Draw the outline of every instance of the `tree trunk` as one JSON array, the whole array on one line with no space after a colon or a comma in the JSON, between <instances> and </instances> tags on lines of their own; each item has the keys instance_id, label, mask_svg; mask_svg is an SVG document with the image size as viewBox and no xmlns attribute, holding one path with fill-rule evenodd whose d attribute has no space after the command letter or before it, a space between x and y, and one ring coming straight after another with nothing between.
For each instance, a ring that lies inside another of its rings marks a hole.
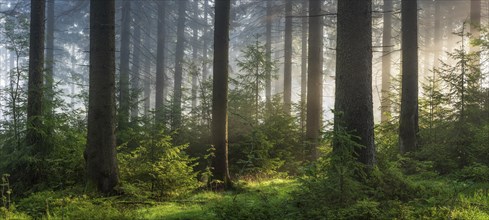
<instances>
[{"instance_id":1,"label":"tree trunk","mask_svg":"<svg viewBox=\"0 0 489 220\"><path fill-rule=\"evenodd\" d=\"M470 32L472 36L473 39L479 39L480 37L481 19L481 0L471 0L470 9L470 24L471 24L470 28ZM478 55L474 60L472 64L473 65L478 67L476 68L480 70L480 58ZM471 47L470 48L470 52L472 52L476 53L480 52L480 46L475 46L471 44L470 43Z\"/></svg>"},{"instance_id":2,"label":"tree trunk","mask_svg":"<svg viewBox=\"0 0 489 220\"><path fill-rule=\"evenodd\" d=\"M443 17L441 13L441 0L435 0L434 4L435 4L434 27L434 31L433 52L433 58L434 56L433 63L433 68L437 68L439 67L440 55L442 51L442 40L443 42L442 26L441 22L443 19ZM433 70L433 80L435 80L435 73Z\"/></svg>"},{"instance_id":3,"label":"tree trunk","mask_svg":"<svg viewBox=\"0 0 489 220\"><path fill-rule=\"evenodd\" d=\"M172 114L172 130L176 130L181 127L182 107L182 87L183 67L183 63L185 44L185 31L186 9L186 1L178 1L178 10L177 33L177 40L175 54L175 64L174 87L173 101Z\"/></svg>"},{"instance_id":4,"label":"tree trunk","mask_svg":"<svg viewBox=\"0 0 489 220\"><path fill-rule=\"evenodd\" d=\"M144 76L145 74L144 81L144 115L148 116L151 104L151 87L152 83L151 78L151 61L152 56L150 46L151 48L151 41L152 19L149 19L145 22L147 22L146 27L146 31L144 41L144 51L146 51L146 55L144 61Z\"/></svg>"},{"instance_id":5,"label":"tree trunk","mask_svg":"<svg viewBox=\"0 0 489 220\"><path fill-rule=\"evenodd\" d=\"M46 32L46 70L45 74L46 74L45 80L46 84L45 89L46 87L46 107L45 112L50 116L53 112L52 105L53 107L53 99L54 93L53 89L54 71L54 26L55 22L54 13L54 0L47 0L47 9Z\"/></svg>"},{"instance_id":6,"label":"tree trunk","mask_svg":"<svg viewBox=\"0 0 489 220\"><path fill-rule=\"evenodd\" d=\"M120 58L120 62L119 95L118 127L119 130L122 131L126 129L128 124L129 118L130 95L129 88L129 76L130 68L129 70L130 52L130 23L131 17L130 13L131 1L129 0L123 0L122 10L121 29L121 35Z\"/></svg>"},{"instance_id":7,"label":"tree trunk","mask_svg":"<svg viewBox=\"0 0 489 220\"><path fill-rule=\"evenodd\" d=\"M266 49L265 54L266 52L266 61L267 63L271 63L271 58L272 30L272 7L273 1L266 1L266 46L265 44ZM272 84L271 86L272 81L271 70L267 69L266 73L265 86L265 90L266 104L267 108L270 106L271 102L271 90Z\"/></svg>"},{"instance_id":8,"label":"tree trunk","mask_svg":"<svg viewBox=\"0 0 489 220\"><path fill-rule=\"evenodd\" d=\"M141 24L139 16L135 16L135 20L133 40L133 60L131 85L132 89L131 88L132 93L131 98L132 101L131 106L131 114L132 122L136 120L139 114L139 106L138 108L139 102L140 80L140 65L141 43ZM135 12L139 12L141 10L135 10Z\"/></svg>"},{"instance_id":9,"label":"tree trunk","mask_svg":"<svg viewBox=\"0 0 489 220\"><path fill-rule=\"evenodd\" d=\"M372 89L372 16L371 12L372 4L371 0L357 1L338 1L337 33L336 68L335 117L335 131L342 126L348 132L360 138L355 142L364 147L355 149L355 154L360 162L370 167L374 166L375 160L374 129L373 114ZM334 149L344 147L335 143Z\"/></svg>"},{"instance_id":10,"label":"tree trunk","mask_svg":"<svg viewBox=\"0 0 489 220\"><path fill-rule=\"evenodd\" d=\"M164 107L165 99L164 95L165 85L165 78L166 80L165 73L165 40L166 35L165 28L165 13L166 1L158 1L158 10L157 47L156 70L156 78L155 101L155 108L156 114L155 118L157 123L161 123L164 119Z\"/></svg>"},{"instance_id":11,"label":"tree trunk","mask_svg":"<svg viewBox=\"0 0 489 220\"><path fill-rule=\"evenodd\" d=\"M30 31L29 54L29 68L28 89L27 112L27 123L26 144L31 147L33 154L39 154L44 155L48 153L47 149L45 149L42 131L43 90L44 52L45 22L45 12L46 0L31 0L31 16Z\"/></svg>"},{"instance_id":12,"label":"tree trunk","mask_svg":"<svg viewBox=\"0 0 489 220\"><path fill-rule=\"evenodd\" d=\"M420 42L417 43L421 45L418 56L419 58L418 63L419 67L418 73L418 77L422 82L428 74L430 67L429 63L431 59L430 53L432 33L432 29L430 20L431 20L432 11L431 7L433 3L430 1L420 1L418 7L423 9L420 15L421 19L426 23L425 26L427 27L421 30L424 32L419 34Z\"/></svg>"},{"instance_id":13,"label":"tree trunk","mask_svg":"<svg viewBox=\"0 0 489 220\"><path fill-rule=\"evenodd\" d=\"M402 0L402 6L401 10L402 18L402 25L401 29L402 33L402 40L401 44L402 50L402 89L401 102L400 125L399 136L400 152L404 154L405 153L414 151L417 147L418 117L418 41L417 18L417 1L406 0Z\"/></svg>"},{"instance_id":14,"label":"tree trunk","mask_svg":"<svg viewBox=\"0 0 489 220\"><path fill-rule=\"evenodd\" d=\"M191 111L194 111L197 106L197 99L198 79L198 71L193 72L191 78L192 83L191 92ZM197 59L197 55L198 49L197 45L199 41L198 40L198 31L197 26L193 26L193 34L192 55L192 61L196 63L194 63L196 68L197 68L197 62L196 64ZM198 1L196 0L194 2L193 9L194 21L198 21L199 18L198 13Z\"/></svg>"},{"instance_id":15,"label":"tree trunk","mask_svg":"<svg viewBox=\"0 0 489 220\"><path fill-rule=\"evenodd\" d=\"M285 11L285 27L284 50L284 112L290 116L291 111L292 79L292 16L291 18L292 10L292 0L286 0Z\"/></svg>"},{"instance_id":16,"label":"tree trunk","mask_svg":"<svg viewBox=\"0 0 489 220\"><path fill-rule=\"evenodd\" d=\"M85 157L89 181L97 187L100 192L107 194L114 193L119 181L115 145L115 55L115 7L114 0L90 0L90 68L89 91L88 124L87 147L85 151Z\"/></svg>"},{"instance_id":17,"label":"tree trunk","mask_svg":"<svg viewBox=\"0 0 489 220\"><path fill-rule=\"evenodd\" d=\"M307 98L307 109L306 136L308 143L308 159L312 161L318 157L317 148L320 138L320 132L322 124L322 104L323 72L323 29L322 16L318 16L322 13L321 9L322 1L318 0L309 0L309 29L308 52L308 67Z\"/></svg>"},{"instance_id":18,"label":"tree trunk","mask_svg":"<svg viewBox=\"0 0 489 220\"><path fill-rule=\"evenodd\" d=\"M213 176L214 180L222 181L223 187L228 188L232 185L229 173L228 156L228 115L227 111L228 101L228 75L229 53L229 28L230 6L230 0L215 0L215 21L214 40L213 85L212 112L212 137L215 150L215 156L213 160Z\"/></svg>"},{"instance_id":19,"label":"tree trunk","mask_svg":"<svg viewBox=\"0 0 489 220\"><path fill-rule=\"evenodd\" d=\"M384 4L383 8L384 14L383 21L384 19L383 32L383 44L382 67L382 80L381 103L381 122L385 122L390 119L391 111L391 103L389 98L389 94L391 85L391 71L392 61L391 57L392 49L392 42L391 44L392 36L392 16L393 4L392 0L384 0Z\"/></svg>"},{"instance_id":20,"label":"tree trunk","mask_svg":"<svg viewBox=\"0 0 489 220\"><path fill-rule=\"evenodd\" d=\"M208 44L208 10L209 6L208 4L208 0L204 0L204 21L203 40L203 72L202 70L203 76L203 82L207 80L208 78L207 62Z\"/></svg>"},{"instance_id":21,"label":"tree trunk","mask_svg":"<svg viewBox=\"0 0 489 220\"><path fill-rule=\"evenodd\" d=\"M302 31L301 36L301 73L301 114L300 121L302 134L306 133L305 132L306 109L305 107L306 103L307 93L307 51L308 23L307 13L308 11L308 1L302 1L302 8L304 15L302 18L301 31Z\"/></svg>"}]
</instances>

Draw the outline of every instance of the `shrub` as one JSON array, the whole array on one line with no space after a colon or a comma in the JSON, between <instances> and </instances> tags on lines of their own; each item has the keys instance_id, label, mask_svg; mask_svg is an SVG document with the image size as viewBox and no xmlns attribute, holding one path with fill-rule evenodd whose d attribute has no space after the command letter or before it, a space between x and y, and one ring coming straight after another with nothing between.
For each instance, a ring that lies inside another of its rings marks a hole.
<instances>
[{"instance_id":1,"label":"shrub","mask_svg":"<svg viewBox=\"0 0 489 220\"><path fill-rule=\"evenodd\" d=\"M195 159L189 157L185 152L187 145L173 146L171 137L161 132L152 137L140 141L138 146L133 150L127 150L125 154L123 149L118 155L120 164L121 176L123 187L127 192L135 195L148 196L159 199L178 196L185 194L195 189L199 186L197 179L197 173L192 169L195 165Z\"/></svg>"}]
</instances>

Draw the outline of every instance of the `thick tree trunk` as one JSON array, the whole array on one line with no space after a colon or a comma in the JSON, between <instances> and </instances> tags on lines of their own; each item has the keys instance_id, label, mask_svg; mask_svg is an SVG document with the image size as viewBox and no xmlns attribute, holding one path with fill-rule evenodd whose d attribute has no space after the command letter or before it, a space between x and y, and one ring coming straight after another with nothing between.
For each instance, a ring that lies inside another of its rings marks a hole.
<instances>
[{"instance_id":1,"label":"thick tree trunk","mask_svg":"<svg viewBox=\"0 0 489 220\"><path fill-rule=\"evenodd\" d=\"M33 154L39 154L44 155L49 152L44 147L44 140L42 132L42 125L43 123L42 118L43 104L44 56L45 23L45 10L46 0L31 0L31 16L30 31L29 54L29 68L28 89L27 112L27 123L26 144L31 147Z\"/></svg>"},{"instance_id":2,"label":"thick tree trunk","mask_svg":"<svg viewBox=\"0 0 489 220\"><path fill-rule=\"evenodd\" d=\"M116 158L115 141L115 7L114 0L91 0L90 5L90 70L88 120L88 124L87 147L85 151L85 157L89 181L94 184L100 192L108 194L115 192L115 188L118 184L119 180L118 175L118 167Z\"/></svg>"},{"instance_id":3,"label":"thick tree trunk","mask_svg":"<svg viewBox=\"0 0 489 220\"><path fill-rule=\"evenodd\" d=\"M213 85L212 112L212 137L215 150L215 156L212 163L214 168L213 171L213 176L214 180L222 181L226 189L232 185L229 173L228 156L228 115L227 111L228 101L228 75L229 53L229 28L230 6L230 0L215 0L215 21L214 40Z\"/></svg>"},{"instance_id":4,"label":"thick tree trunk","mask_svg":"<svg viewBox=\"0 0 489 220\"><path fill-rule=\"evenodd\" d=\"M335 113L335 129L342 127L359 138L356 142L364 147L354 149L359 161L364 164L371 167L375 162L374 130L372 92L372 18L371 14L372 0L367 0L361 1L354 0L350 1L338 1L337 30L336 72ZM334 148L344 147L336 143Z\"/></svg>"},{"instance_id":5,"label":"thick tree trunk","mask_svg":"<svg viewBox=\"0 0 489 220\"><path fill-rule=\"evenodd\" d=\"M309 23L308 58L307 107L306 137L308 142L307 156L310 161L314 160L318 157L317 148L320 138L320 134L322 123L322 99L323 77L323 29L322 16L318 16L322 13L321 9L322 1L318 0L309 0Z\"/></svg>"},{"instance_id":6,"label":"thick tree trunk","mask_svg":"<svg viewBox=\"0 0 489 220\"><path fill-rule=\"evenodd\" d=\"M166 35L165 28L165 13L166 1L158 1L158 7L157 42L157 47L156 70L156 78L155 101L155 106L156 116L155 118L157 123L161 123L164 119L164 107L165 99L164 94L165 88L165 78L166 80L165 73L165 40Z\"/></svg>"},{"instance_id":7,"label":"thick tree trunk","mask_svg":"<svg viewBox=\"0 0 489 220\"><path fill-rule=\"evenodd\" d=\"M46 32L46 70L45 74L46 74L45 78L46 86L45 84L46 91L46 95L45 93L47 105L45 110L48 115L51 115L53 110L52 108L53 96L54 65L54 26L55 22L54 13L54 6L55 0L47 0L47 9Z\"/></svg>"},{"instance_id":8,"label":"thick tree trunk","mask_svg":"<svg viewBox=\"0 0 489 220\"><path fill-rule=\"evenodd\" d=\"M292 16L291 18L292 10L292 0L286 0L285 11L285 27L284 50L284 112L290 115L291 110L292 80Z\"/></svg>"},{"instance_id":9,"label":"thick tree trunk","mask_svg":"<svg viewBox=\"0 0 489 220\"><path fill-rule=\"evenodd\" d=\"M271 63L272 59L271 58L272 30L272 7L273 1L266 1L266 41L265 45L266 49L265 54L266 52L266 61L267 63ZM271 101L271 97L272 77L271 70L267 70L266 72L265 85L265 91L266 103L267 109L270 105Z\"/></svg>"},{"instance_id":10,"label":"thick tree trunk","mask_svg":"<svg viewBox=\"0 0 489 220\"><path fill-rule=\"evenodd\" d=\"M185 46L185 31L186 9L186 1L178 1L178 10L177 33L177 40L175 54L175 64L174 87L173 101L172 114L172 130L176 130L181 127L182 111L182 88L183 66L183 62Z\"/></svg>"},{"instance_id":11,"label":"thick tree trunk","mask_svg":"<svg viewBox=\"0 0 489 220\"><path fill-rule=\"evenodd\" d=\"M400 122L399 137L400 151L402 154L416 150L417 146L418 118L418 45L417 10L417 1L406 0L402 0L402 7L401 11L402 17L402 40L401 44L402 50L402 86L401 105Z\"/></svg>"},{"instance_id":12,"label":"thick tree trunk","mask_svg":"<svg viewBox=\"0 0 489 220\"><path fill-rule=\"evenodd\" d=\"M134 28L133 43L133 60L131 84L131 88L132 93L131 98L132 101L131 106L131 115L132 121L136 120L139 114L139 103L140 81L140 65L141 43L141 24L140 19L136 15L135 20ZM138 12L141 10L136 10L134 11Z\"/></svg>"},{"instance_id":13,"label":"thick tree trunk","mask_svg":"<svg viewBox=\"0 0 489 220\"><path fill-rule=\"evenodd\" d=\"M130 23L131 17L130 13L131 9L131 0L123 0L122 10L121 31L120 59L119 92L119 100L118 123L118 129L121 131L126 129L128 125L129 117L130 100L129 83L129 76L130 68L129 70L130 52Z\"/></svg>"},{"instance_id":14,"label":"thick tree trunk","mask_svg":"<svg viewBox=\"0 0 489 220\"><path fill-rule=\"evenodd\" d=\"M391 71L392 61L391 57L392 49L392 42L391 44L392 36L392 16L393 4L392 0L384 0L384 4L383 9L384 13L383 22L383 43L382 66L382 79L381 102L381 122L385 122L390 119L391 111L391 103L389 98L389 94L391 85Z\"/></svg>"}]
</instances>

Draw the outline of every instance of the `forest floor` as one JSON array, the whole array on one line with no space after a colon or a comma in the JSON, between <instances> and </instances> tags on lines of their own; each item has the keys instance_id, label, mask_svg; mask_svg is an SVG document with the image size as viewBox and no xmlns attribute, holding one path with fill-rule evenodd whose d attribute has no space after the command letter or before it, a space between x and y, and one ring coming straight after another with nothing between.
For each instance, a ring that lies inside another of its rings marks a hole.
<instances>
[{"instance_id":1,"label":"forest floor","mask_svg":"<svg viewBox=\"0 0 489 220\"><path fill-rule=\"evenodd\" d=\"M301 188L297 180L285 179L272 179L272 180L240 182L237 190L230 192L199 191L183 199L161 202L146 199L128 198L120 196L105 198L87 196L82 193L72 189L61 192L42 192L36 193L20 201L14 205L18 208L12 211L0 213L0 219L162 219L177 220L234 219L298 219L300 210L294 204L292 193ZM395 217L391 219L489 219L489 183L477 183L458 181L448 178L435 178L428 180L421 180L414 176L420 186L432 187L442 192L438 196L405 202L395 201L388 203L397 205L388 207L397 210L381 210L386 207L379 206L380 211L384 213L395 212Z\"/></svg>"},{"instance_id":2,"label":"forest floor","mask_svg":"<svg viewBox=\"0 0 489 220\"><path fill-rule=\"evenodd\" d=\"M146 199L128 198L124 196L119 196L104 198L98 198L84 195L77 189L65 190L61 192L47 191L36 193L20 201L12 211L7 212L0 210L0 219L162 219L177 220L190 219L194 220L215 219L226 219L225 215L220 217L219 213L228 214L218 211L226 208L230 204L239 203L240 209L227 210L245 219L250 219L246 216L252 215L256 217L256 213L253 213L253 209L263 209L265 203L271 207L280 208L285 204L290 197L290 193L298 188L297 181L288 179L273 179L261 181L239 181L237 190L226 192L200 191L185 198L161 202Z\"/></svg>"}]
</instances>

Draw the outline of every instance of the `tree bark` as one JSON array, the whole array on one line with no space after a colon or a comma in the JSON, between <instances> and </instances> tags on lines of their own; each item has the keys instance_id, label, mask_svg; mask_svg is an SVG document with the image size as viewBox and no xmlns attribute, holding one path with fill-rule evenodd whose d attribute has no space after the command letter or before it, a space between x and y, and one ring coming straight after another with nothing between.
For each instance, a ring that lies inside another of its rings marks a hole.
<instances>
[{"instance_id":1,"label":"tree bark","mask_svg":"<svg viewBox=\"0 0 489 220\"><path fill-rule=\"evenodd\" d=\"M209 7L208 0L204 0L204 21L203 40L203 77L203 81L206 81L208 78L207 62L208 46L208 12L209 14L208 9Z\"/></svg>"},{"instance_id":2,"label":"tree bark","mask_svg":"<svg viewBox=\"0 0 489 220\"><path fill-rule=\"evenodd\" d=\"M46 32L46 70L45 74L46 74L45 78L46 86L45 84L46 92L45 96L47 104L45 109L48 116L53 113L52 105L53 107L53 99L54 93L53 89L54 71L54 27L55 23L54 12L54 8L55 0L47 0L47 9Z\"/></svg>"},{"instance_id":3,"label":"tree bark","mask_svg":"<svg viewBox=\"0 0 489 220\"><path fill-rule=\"evenodd\" d=\"M151 47L152 19L149 19L145 22L147 22L146 27L146 31L144 41L144 46L146 53L146 59L144 59L144 73L145 77L144 78L144 115L148 116L151 104L151 87L152 83L151 78L151 58L152 56L150 48Z\"/></svg>"},{"instance_id":4,"label":"tree bark","mask_svg":"<svg viewBox=\"0 0 489 220\"><path fill-rule=\"evenodd\" d=\"M284 112L290 116L291 111L292 79L292 16L291 18L292 10L292 0L286 0L285 11L285 27L284 50Z\"/></svg>"},{"instance_id":5,"label":"tree bark","mask_svg":"<svg viewBox=\"0 0 489 220\"><path fill-rule=\"evenodd\" d=\"M355 154L360 162L370 167L374 165L375 161L374 129L373 114L372 87L372 0L357 1L359 0L338 1L337 32L336 73L335 111L336 113L334 122L335 130L342 127L348 132L360 138L355 142L364 147L355 149ZM344 147L335 142L334 149Z\"/></svg>"},{"instance_id":6,"label":"tree bark","mask_svg":"<svg viewBox=\"0 0 489 220\"><path fill-rule=\"evenodd\" d=\"M418 118L418 39L417 16L417 1L407 0L402 0L402 6L401 10L402 18L402 28L401 26L402 36L401 46L402 48L402 88L401 103L400 122L399 137L400 151L402 154L416 150L417 146Z\"/></svg>"},{"instance_id":7,"label":"tree bark","mask_svg":"<svg viewBox=\"0 0 489 220\"><path fill-rule=\"evenodd\" d=\"M48 152L44 145L44 139L42 133L42 126L43 122L42 120L43 102L44 58L45 21L45 12L46 0L31 0L31 16L30 31L29 54L29 68L28 89L27 112L27 126L26 141L27 145L31 147L34 155L39 154L44 155Z\"/></svg>"},{"instance_id":8,"label":"tree bark","mask_svg":"<svg viewBox=\"0 0 489 220\"><path fill-rule=\"evenodd\" d=\"M470 11L470 24L471 22L470 28L470 32L471 34L473 39L479 39L480 37L481 19L481 0L471 0ZM470 48L470 52L472 52L476 53L480 52L480 46L475 46L471 44ZM480 72L480 58L478 55L473 62L473 65L477 66L477 68Z\"/></svg>"},{"instance_id":9,"label":"tree bark","mask_svg":"<svg viewBox=\"0 0 489 220\"><path fill-rule=\"evenodd\" d=\"M307 88L307 51L308 24L308 20L307 16L303 16L302 18L301 31L302 29L301 38L301 74L301 116L300 118L301 130L304 135L305 131L306 109ZM302 1L302 6L304 15L307 15L308 9L308 1Z\"/></svg>"},{"instance_id":10,"label":"tree bark","mask_svg":"<svg viewBox=\"0 0 489 220\"><path fill-rule=\"evenodd\" d=\"M114 193L119 181L117 160L115 147L116 143L115 138L115 5L114 0L90 0L90 68L89 91L88 124L87 147L85 151L85 157L89 181L94 184L100 192L107 194Z\"/></svg>"},{"instance_id":11,"label":"tree bark","mask_svg":"<svg viewBox=\"0 0 489 220\"><path fill-rule=\"evenodd\" d=\"M391 41L392 37L392 16L393 4L392 0L384 0L383 11L384 11L383 22L383 43L382 66L382 80L381 103L381 122L385 122L390 119L391 111L391 103L389 98L389 94L391 85L391 71L392 61L391 57L392 49L392 45Z\"/></svg>"},{"instance_id":12,"label":"tree bark","mask_svg":"<svg viewBox=\"0 0 489 220\"><path fill-rule=\"evenodd\" d=\"M309 20L308 59L307 105L306 137L308 142L308 159L312 161L318 157L317 148L320 138L320 134L322 123L322 104L323 72L323 24L322 22L323 18L319 16L322 12L321 9L322 1L318 0L309 0Z\"/></svg>"},{"instance_id":13,"label":"tree bark","mask_svg":"<svg viewBox=\"0 0 489 220\"><path fill-rule=\"evenodd\" d=\"M178 10L177 33L177 40L175 54L175 64L174 87L173 101L172 114L172 130L176 130L181 127L182 111L182 88L183 66L183 62L185 46L185 31L186 9L186 1L178 1Z\"/></svg>"},{"instance_id":14,"label":"tree bark","mask_svg":"<svg viewBox=\"0 0 489 220\"><path fill-rule=\"evenodd\" d=\"M135 16L134 30L133 41L133 59L131 84L132 90L131 88L132 93L131 98L132 102L131 107L131 114L132 122L136 120L139 114L139 103L140 81L140 65L141 43L141 24L139 16ZM135 12L139 12L141 10L135 10Z\"/></svg>"},{"instance_id":15,"label":"tree bark","mask_svg":"<svg viewBox=\"0 0 489 220\"><path fill-rule=\"evenodd\" d=\"M433 57L434 55L433 64L433 68L438 68L440 62L439 62L441 58L440 55L442 51L442 40L443 42L442 26L441 22L443 19L441 12L441 0L435 0L434 5L435 3L434 28L434 32L433 53ZM435 73L433 70L433 78L436 78Z\"/></svg>"},{"instance_id":16,"label":"tree bark","mask_svg":"<svg viewBox=\"0 0 489 220\"><path fill-rule=\"evenodd\" d=\"M166 73L165 68L165 42L166 38L165 23L165 11L166 5L165 1L158 1L158 10L157 47L156 70L156 78L155 101L155 108L156 114L155 118L157 123L161 123L164 119L164 109L165 97L164 97Z\"/></svg>"},{"instance_id":17,"label":"tree bark","mask_svg":"<svg viewBox=\"0 0 489 220\"><path fill-rule=\"evenodd\" d=\"M228 157L228 114L227 110L228 104L228 75L229 53L229 34L230 0L215 0L215 16L214 45L213 79L212 118L212 137L215 150L215 156L212 163L214 168L213 173L214 180L222 181L223 187L228 188L232 185L229 172Z\"/></svg>"},{"instance_id":18,"label":"tree bark","mask_svg":"<svg viewBox=\"0 0 489 220\"><path fill-rule=\"evenodd\" d=\"M131 17L130 13L131 9L131 0L123 0L122 10L121 29L121 35L120 58L120 62L119 95L118 127L119 130L122 131L126 129L128 125L129 117L130 100L129 83L129 76L130 68L129 70L130 54L130 23Z\"/></svg>"},{"instance_id":19,"label":"tree bark","mask_svg":"<svg viewBox=\"0 0 489 220\"><path fill-rule=\"evenodd\" d=\"M191 92L191 111L194 111L197 106L197 99L198 79L198 71L197 71L192 74L191 79L192 83ZM198 30L196 26L194 26L193 30L193 34L192 55L192 61L195 62L194 64L197 69L197 62L196 64L198 52L198 47L197 45L199 41L198 40ZM194 20L197 21L199 17L198 16L198 1L196 0L194 2L193 8L193 12Z\"/></svg>"},{"instance_id":20,"label":"tree bark","mask_svg":"<svg viewBox=\"0 0 489 220\"><path fill-rule=\"evenodd\" d=\"M266 59L267 63L271 63L272 59L271 58L272 30L272 7L273 1L266 1L266 46L265 44L266 49L265 54L266 52ZM266 72L265 85L265 91L266 103L267 109L270 105L271 101L271 93L272 81L271 70L267 70Z\"/></svg>"}]
</instances>

